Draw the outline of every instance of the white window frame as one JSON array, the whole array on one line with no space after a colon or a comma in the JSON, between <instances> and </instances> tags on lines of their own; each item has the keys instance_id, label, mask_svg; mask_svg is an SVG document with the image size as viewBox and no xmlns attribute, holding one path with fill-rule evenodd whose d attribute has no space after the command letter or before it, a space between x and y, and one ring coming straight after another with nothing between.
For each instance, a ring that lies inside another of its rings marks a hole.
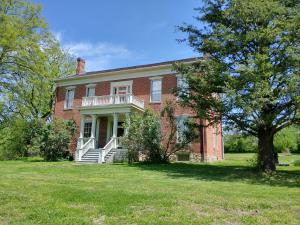
<instances>
[{"instance_id":1,"label":"white window frame","mask_svg":"<svg viewBox=\"0 0 300 225\"><path fill-rule=\"evenodd\" d=\"M90 138L91 137L92 127L92 121L88 120L84 122L83 135L84 138ZM85 135L86 133L86 127L87 129L86 125L88 124L91 126L87 128L89 129L89 132L87 136Z\"/></svg>"},{"instance_id":2,"label":"white window frame","mask_svg":"<svg viewBox=\"0 0 300 225\"><path fill-rule=\"evenodd\" d=\"M154 77L150 78L150 103L161 103L162 97L162 77ZM154 82L156 81L160 81L160 99L155 101L152 99L153 83Z\"/></svg>"},{"instance_id":3,"label":"white window frame","mask_svg":"<svg viewBox=\"0 0 300 225\"><path fill-rule=\"evenodd\" d=\"M181 87L179 86L183 86L186 85L186 88L188 88L188 84L185 77L182 77L184 76L179 74L177 75L176 76L176 87L179 88ZM180 98L178 95L176 98L177 102L178 100L179 102ZM181 79L181 83L180 81ZM188 93L187 94L188 96Z\"/></svg>"},{"instance_id":4,"label":"white window frame","mask_svg":"<svg viewBox=\"0 0 300 225\"><path fill-rule=\"evenodd\" d=\"M127 86L129 87L128 94L132 94L132 88L133 80L128 80L128 81L112 82L111 81L110 88L110 94L113 95L114 95L114 88L123 87L123 86Z\"/></svg>"},{"instance_id":5,"label":"white window frame","mask_svg":"<svg viewBox=\"0 0 300 225\"><path fill-rule=\"evenodd\" d=\"M90 84L86 85L86 97L91 97L96 96L96 84ZM94 95L92 96L88 96L89 90L91 88L95 89L94 90Z\"/></svg>"},{"instance_id":6,"label":"white window frame","mask_svg":"<svg viewBox=\"0 0 300 225\"><path fill-rule=\"evenodd\" d=\"M176 116L176 143L180 143L182 142L180 135L178 120L183 120L184 118L184 122L188 120L189 116L190 115L178 115L180 116Z\"/></svg>"},{"instance_id":7,"label":"white window frame","mask_svg":"<svg viewBox=\"0 0 300 225\"><path fill-rule=\"evenodd\" d=\"M65 90L66 90L65 95L64 108L65 110L72 109L73 109L74 100L75 96L75 86L69 86L71 87L66 87ZM73 98L71 103L68 101L70 101L69 96L70 98L69 93L71 91L73 91Z\"/></svg>"}]
</instances>

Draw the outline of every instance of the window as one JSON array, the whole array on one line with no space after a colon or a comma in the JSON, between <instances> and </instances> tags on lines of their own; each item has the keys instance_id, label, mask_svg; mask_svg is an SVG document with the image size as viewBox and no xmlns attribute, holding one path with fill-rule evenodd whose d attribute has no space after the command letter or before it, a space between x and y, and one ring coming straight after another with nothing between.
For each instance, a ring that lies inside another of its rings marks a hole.
<instances>
[{"instance_id":1,"label":"window","mask_svg":"<svg viewBox=\"0 0 300 225\"><path fill-rule=\"evenodd\" d=\"M84 125L84 138L89 138L91 136L92 122L85 122Z\"/></svg>"},{"instance_id":2,"label":"window","mask_svg":"<svg viewBox=\"0 0 300 225\"><path fill-rule=\"evenodd\" d=\"M188 152L179 152L175 155L177 155L177 161L189 161L190 159L190 153Z\"/></svg>"},{"instance_id":3,"label":"window","mask_svg":"<svg viewBox=\"0 0 300 225\"><path fill-rule=\"evenodd\" d=\"M179 90L177 99L178 101L180 99L180 95L181 97L185 96L188 96L188 84L186 78L181 76L177 76L177 87Z\"/></svg>"},{"instance_id":4,"label":"window","mask_svg":"<svg viewBox=\"0 0 300 225\"><path fill-rule=\"evenodd\" d=\"M96 96L95 95L95 85L91 86L87 86L86 95L88 97Z\"/></svg>"},{"instance_id":5,"label":"window","mask_svg":"<svg viewBox=\"0 0 300 225\"><path fill-rule=\"evenodd\" d=\"M75 88L68 88L66 89L65 104L65 109L72 109L73 107L74 94Z\"/></svg>"},{"instance_id":6,"label":"window","mask_svg":"<svg viewBox=\"0 0 300 225\"><path fill-rule=\"evenodd\" d=\"M151 97L150 101L153 102L160 102L161 100L161 94L162 84L162 80L160 79L152 79L151 82Z\"/></svg>"},{"instance_id":7,"label":"window","mask_svg":"<svg viewBox=\"0 0 300 225\"><path fill-rule=\"evenodd\" d=\"M189 117L181 115L183 116L179 116L176 118L177 128L177 143L181 143L184 139L184 137L185 133L183 133L187 130L187 126L186 123L188 119L188 118Z\"/></svg>"},{"instance_id":8,"label":"window","mask_svg":"<svg viewBox=\"0 0 300 225\"><path fill-rule=\"evenodd\" d=\"M123 95L128 94L129 86L120 86L118 87L114 87L114 94L119 95Z\"/></svg>"},{"instance_id":9,"label":"window","mask_svg":"<svg viewBox=\"0 0 300 225\"><path fill-rule=\"evenodd\" d=\"M111 92L110 90L111 95L120 95L131 94L132 92L132 87L133 81L131 80L127 81L113 82L111 82Z\"/></svg>"}]
</instances>

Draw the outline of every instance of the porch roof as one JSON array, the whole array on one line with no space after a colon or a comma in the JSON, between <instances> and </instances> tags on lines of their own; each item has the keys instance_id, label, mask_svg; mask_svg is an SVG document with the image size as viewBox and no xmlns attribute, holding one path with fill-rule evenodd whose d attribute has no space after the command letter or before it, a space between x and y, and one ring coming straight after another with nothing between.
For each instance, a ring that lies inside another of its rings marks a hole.
<instances>
[{"instance_id":1,"label":"porch roof","mask_svg":"<svg viewBox=\"0 0 300 225\"><path fill-rule=\"evenodd\" d=\"M128 104L121 104L109 105L91 106L93 107L87 106L82 106L78 108L78 109L82 115L109 115L115 113L122 113L139 112L143 112L144 110L144 109L135 105L131 103L126 103Z\"/></svg>"}]
</instances>

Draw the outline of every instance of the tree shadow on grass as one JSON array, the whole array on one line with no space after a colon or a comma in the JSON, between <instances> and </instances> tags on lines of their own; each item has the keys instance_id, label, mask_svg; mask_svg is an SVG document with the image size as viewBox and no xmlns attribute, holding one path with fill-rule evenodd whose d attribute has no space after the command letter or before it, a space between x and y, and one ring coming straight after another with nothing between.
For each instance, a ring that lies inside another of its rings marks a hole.
<instances>
[{"instance_id":1,"label":"tree shadow on grass","mask_svg":"<svg viewBox=\"0 0 300 225\"><path fill-rule=\"evenodd\" d=\"M29 163L34 162L45 162L45 160L43 158L39 157L23 157L19 159L17 159L17 160L25 162L31 162Z\"/></svg>"},{"instance_id":2,"label":"tree shadow on grass","mask_svg":"<svg viewBox=\"0 0 300 225\"><path fill-rule=\"evenodd\" d=\"M268 185L272 186L293 187L300 187L300 170L289 171L285 171L279 170L271 175L267 175L263 173L257 172L254 168L249 166L235 165L206 164L204 163L195 164L187 163L176 163L157 165L159 164L150 164L139 163L131 165L143 170L156 171L164 173L168 176L175 179L178 178L192 178L200 180L210 181L243 182L254 184Z\"/></svg>"}]
</instances>

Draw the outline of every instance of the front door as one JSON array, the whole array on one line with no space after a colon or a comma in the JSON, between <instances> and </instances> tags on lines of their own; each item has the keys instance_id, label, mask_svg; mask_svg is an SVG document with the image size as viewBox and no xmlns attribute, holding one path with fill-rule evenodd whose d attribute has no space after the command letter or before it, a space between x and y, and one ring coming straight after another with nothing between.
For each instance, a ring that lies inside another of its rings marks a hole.
<instances>
[{"instance_id":1,"label":"front door","mask_svg":"<svg viewBox=\"0 0 300 225\"><path fill-rule=\"evenodd\" d=\"M97 133L98 147L102 148L106 145L107 141L107 138L109 138L109 133L107 131L109 124L108 118L106 117L100 117L98 123Z\"/></svg>"}]
</instances>

